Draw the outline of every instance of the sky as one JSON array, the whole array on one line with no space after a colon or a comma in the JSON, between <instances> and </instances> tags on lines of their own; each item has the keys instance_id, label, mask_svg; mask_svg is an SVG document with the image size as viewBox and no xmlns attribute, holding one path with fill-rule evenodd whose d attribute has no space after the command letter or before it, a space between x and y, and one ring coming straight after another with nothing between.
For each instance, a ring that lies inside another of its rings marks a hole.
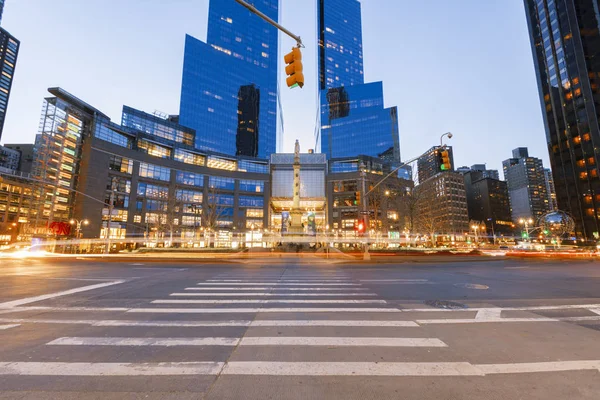
<instances>
[{"instance_id":1,"label":"sky","mask_svg":"<svg viewBox=\"0 0 600 400\"><path fill-rule=\"evenodd\" d=\"M491 169L501 169L502 160L510 158L515 147L529 147L530 155L542 158L545 166L550 167L524 8L522 0L362 0L365 82L384 81L385 107L398 106L402 160L411 159L438 144L442 133L452 131L455 166L486 163ZM209 0L7 0L1 25L22 42L1 143L32 143L38 127L43 99L49 96L46 88L59 86L97 108L119 123L123 104L149 112L178 113L183 61L184 38L187 33L202 40L206 39ZM315 146L314 134L317 109L316 5L314 0L281 0L281 23L302 37L305 45L303 56L306 83L303 89L288 89L283 82L285 74L281 72L284 127L284 151L291 152L295 140L299 138L303 151ZM280 50L286 53L296 42L282 35Z\"/></svg>"}]
</instances>

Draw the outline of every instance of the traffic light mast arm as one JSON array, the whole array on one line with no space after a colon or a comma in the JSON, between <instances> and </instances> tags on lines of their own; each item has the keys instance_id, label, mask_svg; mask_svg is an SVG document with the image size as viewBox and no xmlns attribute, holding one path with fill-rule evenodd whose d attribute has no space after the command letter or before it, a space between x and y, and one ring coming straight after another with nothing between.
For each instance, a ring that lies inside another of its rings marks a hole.
<instances>
[{"instance_id":1,"label":"traffic light mast arm","mask_svg":"<svg viewBox=\"0 0 600 400\"><path fill-rule=\"evenodd\" d=\"M255 14L264 20L268 23L275 27L295 40L296 40L298 47L304 47L304 46L300 37L294 34L290 31L266 15L260 11L254 6L250 4L243 0L234 0L238 3L246 8L251 12Z\"/></svg>"}]
</instances>

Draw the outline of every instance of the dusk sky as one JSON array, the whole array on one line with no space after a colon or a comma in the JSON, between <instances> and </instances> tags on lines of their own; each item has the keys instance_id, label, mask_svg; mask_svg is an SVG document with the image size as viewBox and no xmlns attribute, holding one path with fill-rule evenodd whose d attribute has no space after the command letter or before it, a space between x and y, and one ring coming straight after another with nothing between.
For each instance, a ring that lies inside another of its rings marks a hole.
<instances>
[{"instance_id":1,"label":"dusk sky","mask_svg":"<svg viewBox=\"0 0 600 400\"><path fill-rule=\"evenodd\" d=\"M545 138L523 4L523 0L362 0L365 81L383 81L386 107L398 105L402 159L412 158L438 143L440 135L452 131L456 166L487 163L489 168L501 169L501 161L510 157L512 148L529 147L530 155L542 158L545 166L549 167ZM149 112L157 110L172 114L178 113L183 57L184 35L188 33L202 40L206 39L208 0L7 0L1 25L22 42L2 143L32 142L37 132L43 98L48 96L47 87L60 86L109 115L116 122L120 122L122 104ZM314 0L282 0L282 23L304 39L305 89L288 90L282 82L282 98L285 126L284 150L292 152L295 139L300 139L303 151L313 147L316 116L316 16ZM282 55L294 45L293 39L281 36Z\"/></svg>"}]
</instances>

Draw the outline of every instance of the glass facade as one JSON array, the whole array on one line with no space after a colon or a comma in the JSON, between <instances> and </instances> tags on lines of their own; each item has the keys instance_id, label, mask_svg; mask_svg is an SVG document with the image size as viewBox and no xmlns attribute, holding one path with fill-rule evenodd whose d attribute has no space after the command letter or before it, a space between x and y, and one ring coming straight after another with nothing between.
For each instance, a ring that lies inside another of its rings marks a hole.
<instances>
[{"instance_id":1,"label":"glass facade","mask_svg":"<svg viewBox=\"0 0 600 400\"><path fill-rule=\"evenodd\" d=\"M600 102L600 58L599 4L597 0L524 0L527 16L548 147L559 209L572 214L576 223L576 233L579 237L591 240L597 239L600 232L600 128L599 119L600 110L597 106Z\"/></svg>"},{"instance_id":2,"label":"glass facade","mask_svg":"<svg viewBox=\"0 0 600 400\"><path fill-rule=\"evenodd\" d=\"M278 139L278 101L277 97L278 81L278 32L275 28L267 24L234 1L210 1L207 44L190 36L186 37L180 109L180 123L196 130L195 146L199 149L214 151L230 155L242 155L264 158L277 151ZM258 0L253 3L261 11L277 22L279 14L279 0Z\"/></svg>"},{"instance_id":3,"label":"glass facade","mask_svg":"<svg viewBox=\"0 0 600 400\"><path fill-rule=\"evenodd\" d=\"M178 143L190 146L194 146L194 131L188 128L185 128L177 123L163 117L146 113L124 105L122 116L122 126L134 129L156 137L165 139L169 141Z\"/></svg>"},{"instance_id":4,"label":"glass facade","mask_svg":"<svg viewBox=\"0 0 600 400\"><path fill-rule=\"evenodd\" d=\"M317 7L319 30L319 51L320 127L317 138L317 146L329 159L350 157L361 155L386 158L391 161L400 161L400 154L398 112L396 107L384 109L383 86L382 82L364 84L361 9L360 3L356 0L318 0Z\"/></svg>"},{"instance_id":5,"label":"glass facade","mask_svg":"<svg viewBox=\"0 0 600 400\"><path fill-rule=\"evenodd\" d=\"M6 116L7 107L10 95L20 44L20 42L4 29L0 28L0 138L1 138Z\"/></svg>"},{"instance_id":6,"label":"glass facade","mask_svg":"<svg viewBox=\"0 0 600 400\"><path fill-rule=\"evenodd\" d=\"M396 161L400 158L398 116L396 107L385 109L383 105L383 87L381 82L355 86L341 87L321 91L321 133L320 137L322 153L326 154L329 159L366 155L376 157L381 156L385 153L391 151Z\"/></svg>"}]
</instances>

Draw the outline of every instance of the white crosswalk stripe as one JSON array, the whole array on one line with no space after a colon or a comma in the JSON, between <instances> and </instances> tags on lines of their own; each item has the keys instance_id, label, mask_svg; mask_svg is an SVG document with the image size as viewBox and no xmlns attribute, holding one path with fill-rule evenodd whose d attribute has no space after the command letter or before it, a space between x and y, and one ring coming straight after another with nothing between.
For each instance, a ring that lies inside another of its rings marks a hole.
<instances>
[{"instance_id":1,"label":"white crosswalk stripe","mask_svg":"<svg viewBox=\"0 0 600 400\"><path fill-rule=\"evenodd\" d=\"M333 286L360 286L360 284L354 283L316 283L318 282L310 283L298 283L276 282L256 282L248 283L250 282L238 283L234 284L225 282L203 282L196 284L202 286L312 286L316 287Z\"/></svg>"},{"instance_id":2,"label":"white crosswalk stripe","mask_svg":"<svg viewBox=\"0 0 600 400\"><path fill-rule=\"evenodd\" d=\"M371 300L342 299L340 300L323 300L317 299L301 300L279 299L253 300L242 299L236 300L200 300L178 299L172 300L155 300L151 302L154 304L277 304L281 303L300 304L387 304L386 300L369 299Z\"/></svg>"},{"instance_id":3,"label":"white crosswalk stripe","mask_svg":"<svg viewBox=\"0 0 600 400\"><path fill-rule=\"evenodd\" d=\"M205 292L197 293L188 292L186 293L173 293L169 296L178 297L278 297L332 297L349 296L353 297L355 296L359 297L366 296L378 296L374 293L258 293L248 292L226 293L215 293L211 292L207 293Z\"/></svg>"},{"instance_id":4,"label":"white crosswalk stripe","mask_svg":"<svg viewBox=\"0 0 600 400\"><path fill-rule=\"evenodd\" d=\"M225 314L234 313L243 314L266 313L400 313L401 310L394 308L341 308L325 308L321 307L307 308L297 307L299 308L281 308L276 308L140 308L130 309L125 312L130 313L151 313L163 314L167 313L178 314Z\"/></svg>"},{"instance_id":5,"label":"white crosswalk stripe","mask_svg":"<svg viewBox=\"0 0 600 400\"><path fill-rule=\"evenodd\" d=\"M192 291L209 291L213 292L218 291L234 291L238 290L251 291L265 291L280 292L309 291L364 291L371 290L367 288L358 287L346 288L291 288L283 287L285 288L269 287L243 287L245 288L233 287L191 287L189 288L185 288L185 290Z\"/></svg>"}]
</instances>

